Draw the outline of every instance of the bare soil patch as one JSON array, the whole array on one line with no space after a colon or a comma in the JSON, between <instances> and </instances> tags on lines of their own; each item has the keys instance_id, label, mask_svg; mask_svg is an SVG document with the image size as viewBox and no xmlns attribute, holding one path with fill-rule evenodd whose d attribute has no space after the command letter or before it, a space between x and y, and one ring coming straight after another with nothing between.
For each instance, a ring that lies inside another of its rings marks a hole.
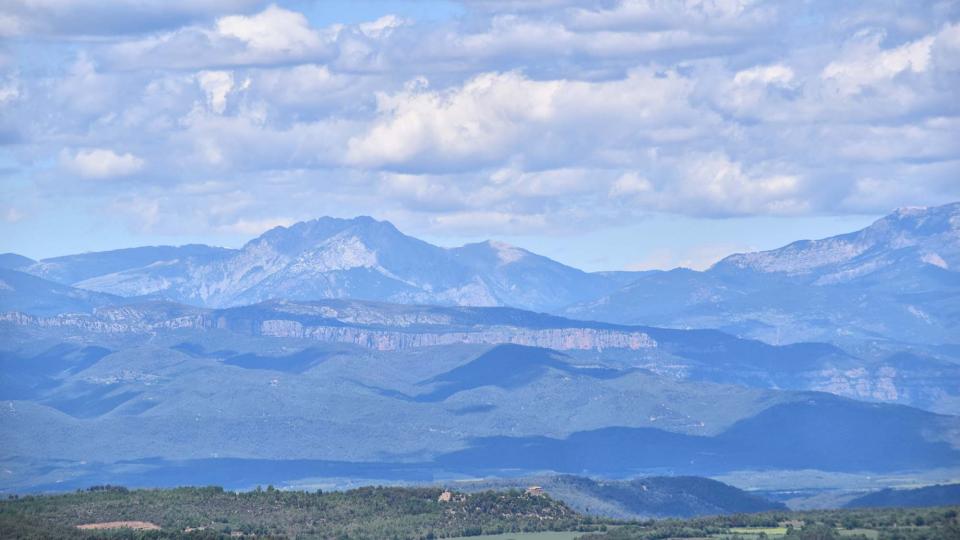
<instances>
[{"instance_id":1,"label":"bare soil patch","mask_svg":"<svg viewBox=\"0 0 960 540\"><path fill-rule=\"evenodd\" d=\"M160 527L154 523L142 521L113 521L111 522L103 522L77 525L78 530L79 529L91 530L128 528L136 530L160 530Z\"/></svg>"}]
</instances>

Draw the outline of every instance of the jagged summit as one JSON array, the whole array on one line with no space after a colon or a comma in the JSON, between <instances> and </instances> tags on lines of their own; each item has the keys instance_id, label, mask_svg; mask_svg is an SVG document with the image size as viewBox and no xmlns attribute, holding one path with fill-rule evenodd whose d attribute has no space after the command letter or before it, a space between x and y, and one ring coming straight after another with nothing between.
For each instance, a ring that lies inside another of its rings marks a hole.
<instances>
[{"instance_id":1,"label":"jagged summit","mask_svg":"<svg viewBox=\"0 0 960 540\"><path fill-rule=\"evenodd\" d=\"M275 299L308 300L330 298L348 298L405 303L488 306L506 305L543 311L561 307L614 289L614 282L602 275L591 275L502 242L490 241L449 249L436 246L402 233L391 222L363 216L348 219L324 217L273 228L235 250L197 246L136 248L63 257L35 262L6 257L27 272L67 285L124 296L150 296L207 307L228 307Z\"/></svg>"},{"instance_id":2,"label":"jagged summit","mask_svg":"<svg viewBox=\"0 0 960 540\"><path fill-rule=\"evenodd\" d=\"M841 342L882 339L892 339L913 343L958 343L960 323L956 306L960 293L960 202L934 207L899 209L859 231L818 240L802 240L774 250L731 255L704 272L686 271L652 272L640 275L616 292L564 310L567 316L620 323L719 329L776 343L806 340Z\"/></svg>"},{"instance_id":3,"label":"jagged summit","mask_svg":"<svg viewBox=\"0 0 960 540\"><path fill-rule=\"evenodd\" d=\"M829 271L850 263L868 264L870 271L897 261L889 256L894 252L911 256L915 262L948 268L960 266L960 202L937 207L912 207L899 209L859 231L818 240L802 240L774 250L732 255L718 262L711 270L722 271L731 267L762 272L782 272L794 274Z\"/></svg>"}]
</instances>

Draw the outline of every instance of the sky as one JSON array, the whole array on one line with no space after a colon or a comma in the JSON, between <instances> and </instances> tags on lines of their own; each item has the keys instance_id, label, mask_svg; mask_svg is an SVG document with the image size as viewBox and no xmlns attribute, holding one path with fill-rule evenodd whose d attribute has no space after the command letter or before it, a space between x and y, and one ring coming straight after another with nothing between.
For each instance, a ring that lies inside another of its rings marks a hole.
<instances>
[{"instance_id":1,"label":"sky","mask_svg":"<svg viewBox=\"0 0 960 540\"><path fill-rule=\"evenodd\" d=\"M235 247L271 228L321 216L369 215L390 221L406 233L446 246L491 238L506 241L587 270L705 267L731 252L774 248L800 238L817 238L855 230L898 207L946 204L960 198L960 1L560 0L380 0L264 2L257 0L6 0L0 4L0 249L36 258L138 245L200 243Z\"/></svg>"}]
</instances>

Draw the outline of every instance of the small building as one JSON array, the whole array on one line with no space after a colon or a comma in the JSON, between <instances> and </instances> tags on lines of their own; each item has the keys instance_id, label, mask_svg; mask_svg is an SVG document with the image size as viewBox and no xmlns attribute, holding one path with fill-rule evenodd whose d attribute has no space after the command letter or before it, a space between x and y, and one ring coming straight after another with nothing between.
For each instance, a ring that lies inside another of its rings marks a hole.
<instances>
[{"instance_id":1,"label":"small building","mask_svg":"<svg viewBox=\"0 0 960 540\"><path fill-rule=\"evenodd\" d=\"M438 502L450 502L452 499L452 492L448 491L443 491L438 498Z\"/></svg>"},{"instance_id":2,"label":"small building","mask_svg":"<svg viewBox=\"0 0 960 540\"><path fill-rule=\"evenodd\" d=\"M531 486L526 489L525 494L532 496L543 496L544 494L543 488L540 486Z\"/></svg>"}]
</instances>

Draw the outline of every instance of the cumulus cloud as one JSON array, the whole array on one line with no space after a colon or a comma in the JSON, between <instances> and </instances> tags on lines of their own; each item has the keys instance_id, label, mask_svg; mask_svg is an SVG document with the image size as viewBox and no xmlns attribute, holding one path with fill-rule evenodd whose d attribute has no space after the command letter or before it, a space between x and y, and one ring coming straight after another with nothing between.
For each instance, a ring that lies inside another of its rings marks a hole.
<instances>
[{"instance_id":1,"label":"cumulus cloud","mask_svg":"<svg viewBox=\"0 0 960 540\"><path fill-rule=\"evenodd\" d=\"M232 73L223 71L202 71L197 76L198 82L206 94L207 104L212 111L218 114L222 114L226 106L227 96L233 88L234 84Z\"/></svg>"},{"instance_id":2,"label":"cumulus cloud","mask_svg":"<svg viewBox=\"0 0 960 540\"><path fill-rule=\"evenodd\" d=\"M652 211L707 217L872 213L907 204L934 204L960 198L960 107L955 90L960 84L960 5L931 2L782 3L742 0L653 1L486 0L465 3L463 16L418 21L402 13L385 12L360 23L316 25L298 3L219 0L196 2L14 2L0 6L0 142L36 193L62 192L61 176L103 179L136 176L137 182L74 182L71 194L100 207L136 209L130 220L136 230L176 231L187 228L234 236L271 224L328 213L391 215L429 230L479 231L486 227L509 232L586 229L630 222ZM81 8L93 15L92 22L69 22Z\"/></svg>"},{"instance_id":3,"label":"cumulus cloud","mask_svg":"<svg viewBox=\"0 0 960 540\"><path fill-rule=\"evenodd\" d=\"M603 155L634 151L645 146L687 140L710 126L712 114L695 111L687 100L693 83L675 73L660 73L638 70L619 80L596 82L560 80L533 80L518 72L481 74L456 87L441 91L418 89L378 97L378 118L367 132L348 141L348 163L413 171L452 170L502 163L518 156L532 162L555 165L577 161L606 160L616 156ZM699 116L699 125L689 125Z\"/></svg>"},{"instance_id":4,"label":"cumulus cloud","mask_svg":"<svg viewBox=\"0 0 960 540\"><path fill-rule=\"evenodd\" d=\"M858 93L879 82L889 80L904 72L924 73L929 67L934 36L927 36L892 49L882 49L880 45L883 38L883 33L871 32L856 36L847 46L840 58L828 64L821 73L821 78L835 83L837 91L846 96Z\"/></svg>"},{"instance_id":5,"label":"cumulus cloud","mask_svg":"<svg viewBox=\"0 0 960 540\"><path fill-rule=\"evenodd\" d=\"M250 50L298 55L321 46L321 37L311 28L304 14L287 10L271 5L265 10L252 16L232 15L218 19L215 26L217 32L221 35L237 39L245 43Z\"/></svg>"},{"instance_id":6,"label":"cumulus cloud","mask_svg":"<svg viewBox=\"0 0 960 540\"><path fill-rule=\"evenodd\" d=\"M0 7L0 35L15 36L29 33L67 36L131 34L178 26L227 12L245 11L263 2L259 0L29 0L6 0Z\"/></svg>"},{"instance_id":7,"label":"cumulus cloud","mask_svg":"<svg viewBox=\"0 0 960 540\"><path fill-rule=\"evenodd\" d=\"M62 151L61 156L61 164L68 170L84 178L97 179L104 179L130 175L141 170L145 164L144 160L130 153L117 154L114 150L94 148L92 149L82 149L75 152Z\"/></svg>"},{"instance_id":8,"label":"cumulus cloud","mask_svg":"<svg viewBox=\"0 0 960 540\"><path fill-rule=\"evenodd\" d=\"M323 31L313 28L302 13L271 5L262 11L248 15L229 15L218 18L212 23L194 24L108 45L103 52L105 61L120 69L141 69L145 67L176 69L224 66L270 65L276 63L287 63L327 57L331 53L328 49L339 33L338 28L330 28Z\"/></svg>"}]
</instances>

